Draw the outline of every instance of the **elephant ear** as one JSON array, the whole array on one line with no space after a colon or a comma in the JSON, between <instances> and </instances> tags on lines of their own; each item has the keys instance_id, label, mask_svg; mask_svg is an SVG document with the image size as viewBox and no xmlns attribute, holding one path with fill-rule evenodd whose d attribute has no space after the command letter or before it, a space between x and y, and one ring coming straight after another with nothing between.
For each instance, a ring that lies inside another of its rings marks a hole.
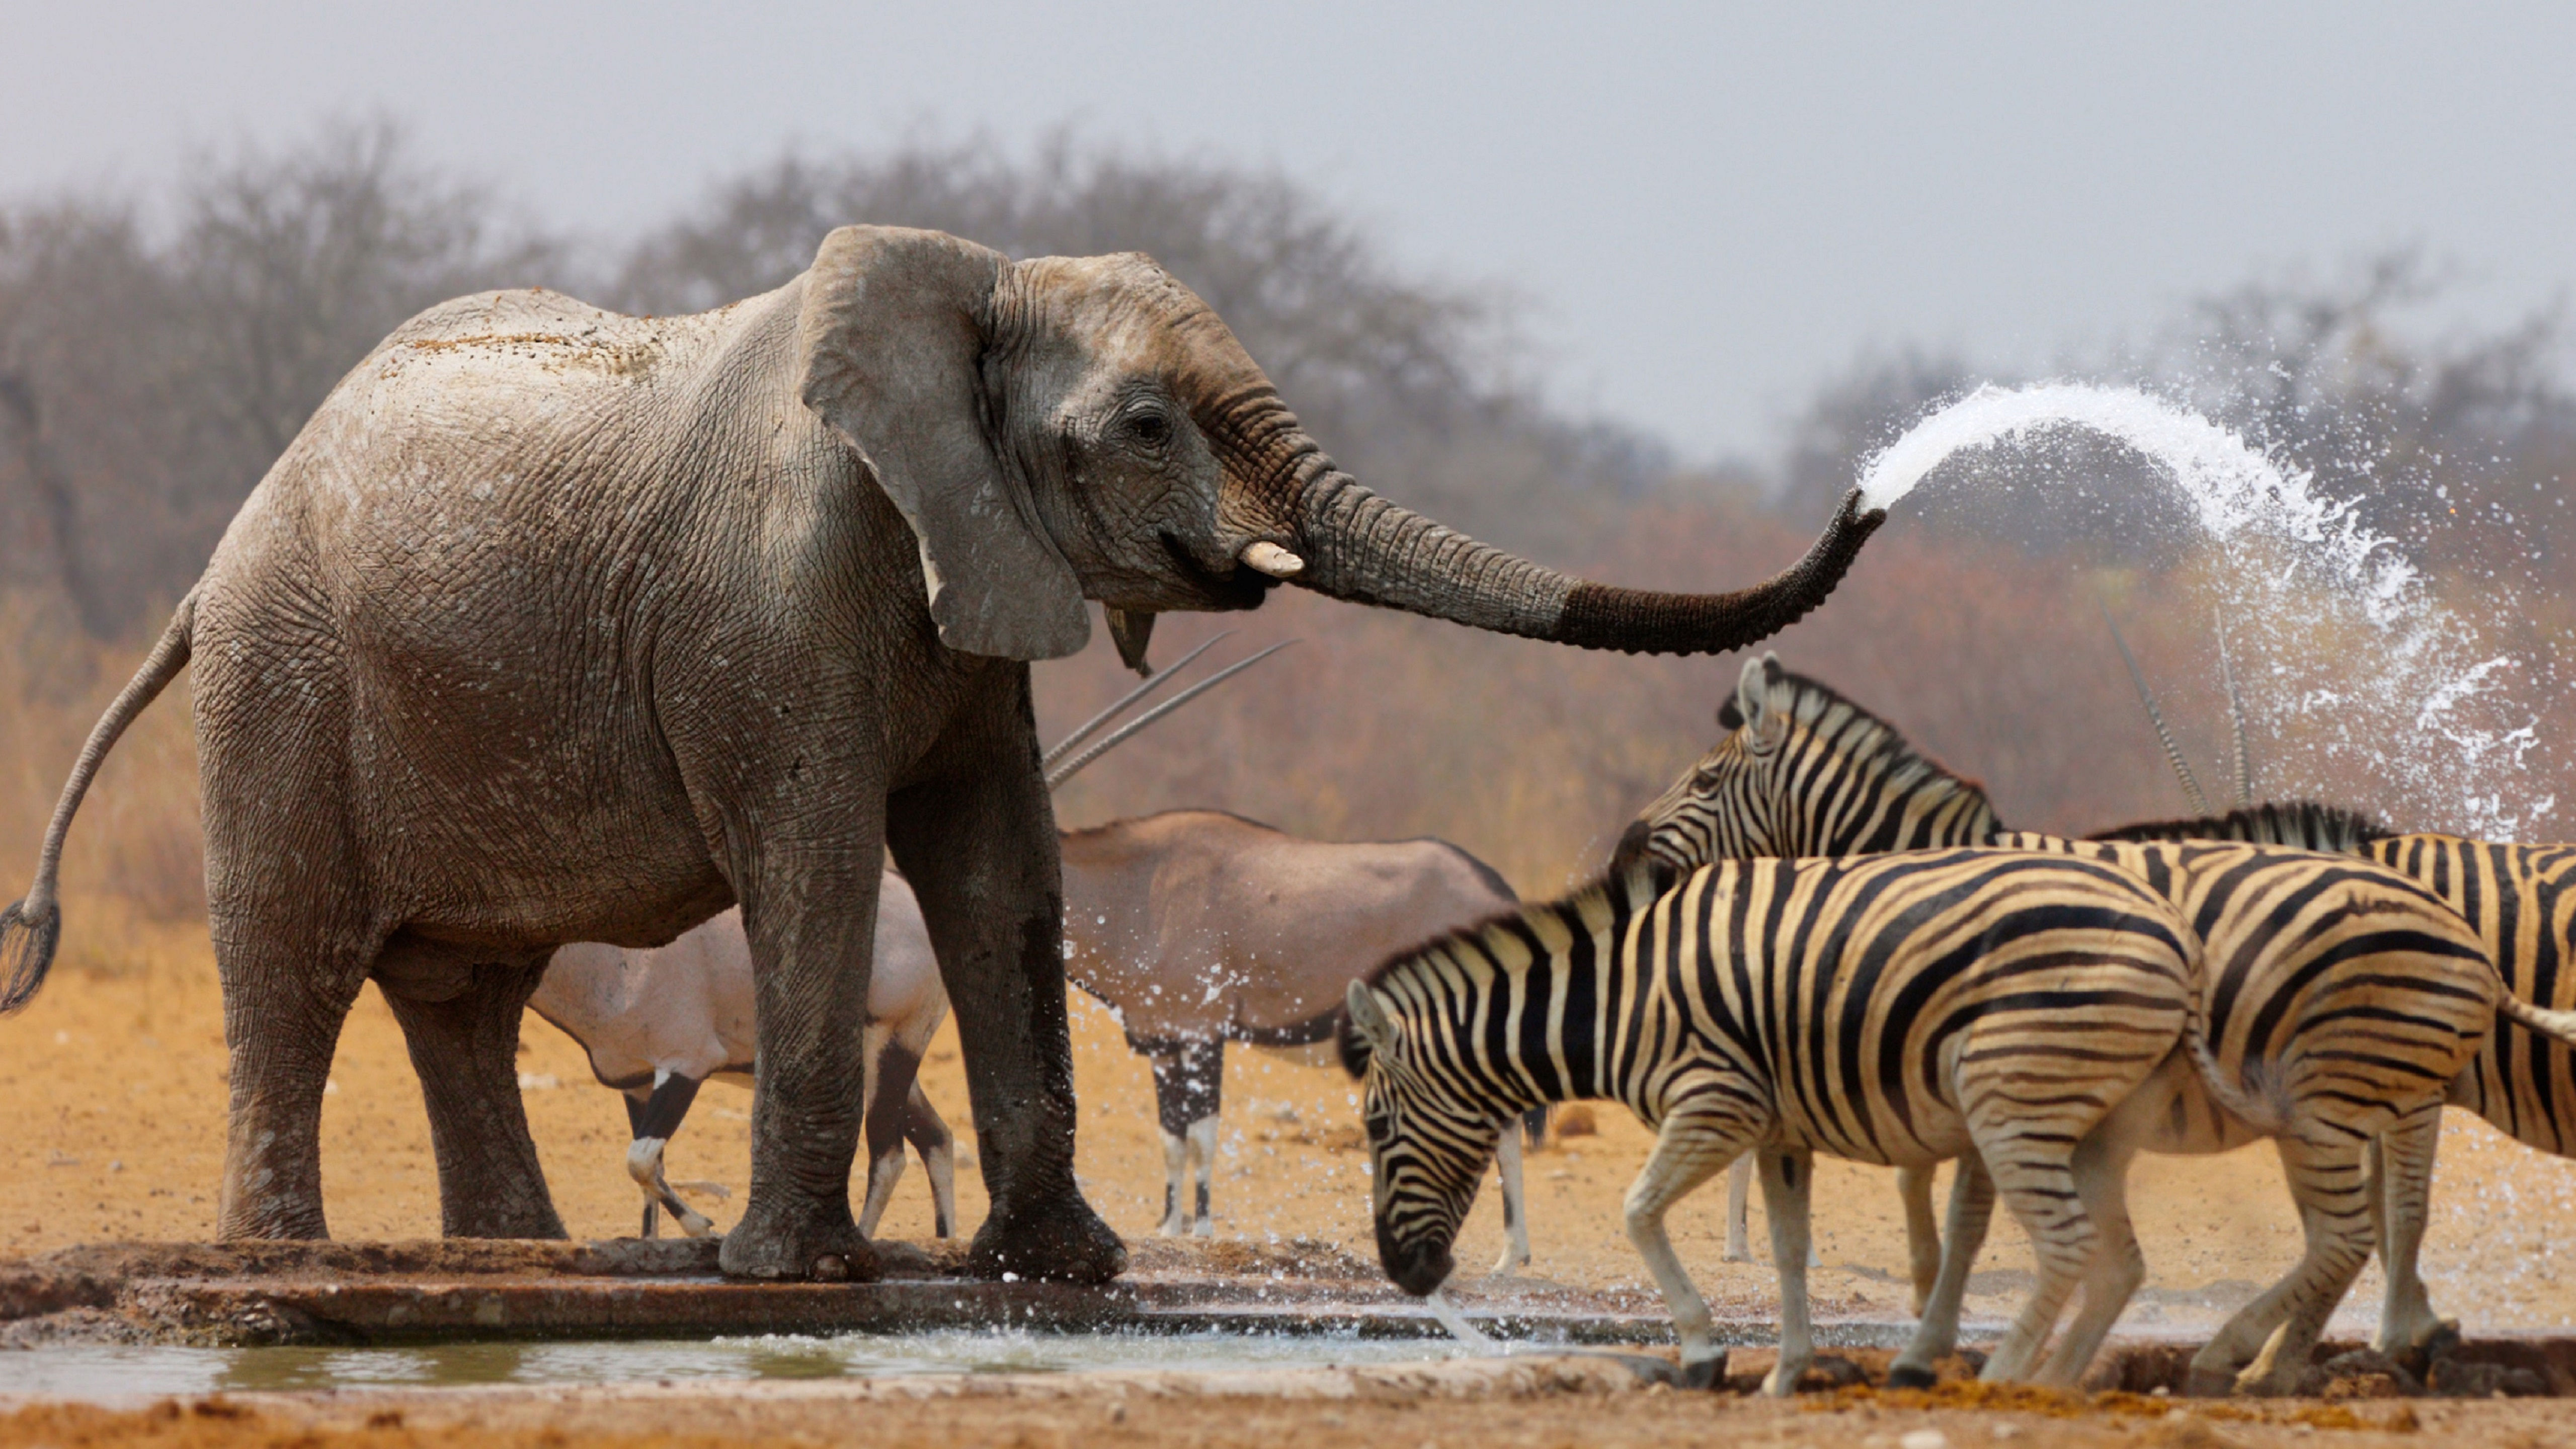
<instances>
[{"instance_id":1,"label":"elephant ear","mask_svg":"<svg viewBox=\"0 0 2576 1449\"><path fill-rule=\"evenodd\" d=\"M827 236L808 275L799 320L802 400L859 454L915 532L930 611L944 645L961 652L1026 660L1062 657L1081 650L1090 632L1077 575L1037 520L1033 505L1004 471L986 427L981 372L996 286L1008 261L998 252L938 232L853 225Z\"/></svg>"}]
</instances>

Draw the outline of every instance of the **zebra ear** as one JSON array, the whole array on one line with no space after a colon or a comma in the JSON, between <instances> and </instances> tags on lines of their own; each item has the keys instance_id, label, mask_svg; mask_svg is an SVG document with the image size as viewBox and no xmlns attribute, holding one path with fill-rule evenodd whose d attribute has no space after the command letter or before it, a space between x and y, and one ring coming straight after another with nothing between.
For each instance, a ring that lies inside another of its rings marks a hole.
<instances>
[{"instance_id":1,"label":"zebra ear","mask_svg":"<svg viewBox=\"0 0 2576 1449\"><path fill-rule=\"evenodd\" d=\"M1778 668L1776 656L1766 655L1761 658L1747 660L1740 674L1735 695L1729 702L1729 709L1735 716L1734 728L1752 727L1758 731L1765 725L1771 676ZM1721 724L1726 712L1721 712Z\"/></svg>"},{"instance_id":2,"label":"zebra ear","mask_svg":"<svg viewBox=\"0 0 2576 1449\"><path fill-rule=\"evenodd\" d=\"M1384 1053L1392 1050L1396 1044L1397 1034L1393 1023L1366 983L1354 979L1349 985L1346 1000L1351 1022L1373 1053Z\"/></svg>"}]
</instances>

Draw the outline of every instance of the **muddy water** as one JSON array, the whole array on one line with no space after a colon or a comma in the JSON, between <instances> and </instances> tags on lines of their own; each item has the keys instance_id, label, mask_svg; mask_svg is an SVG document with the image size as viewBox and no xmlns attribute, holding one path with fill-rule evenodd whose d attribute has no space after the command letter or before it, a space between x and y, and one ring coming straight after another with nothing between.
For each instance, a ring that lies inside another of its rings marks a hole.
<instances>
[{"instance_id":1,"label":"muddy water","mask_svg":"<svg viewBox=\"0 0 2576 1449\"><path fill-rule=\"evenodd\" d=\"M985 1331L893 1335L769 1336L680 1341L493 1342L378 1348L200 1348L70 1345L0 1353L0 1398L29 1394L112 1403L175 1394L507 1384L534 1387L648 1382L721 1381L1119 1369L1208 1370L1422 1362L1462 1354L1465 1347L1439 1340L1363 1340L1353 1336L1088 1334Z\"/></svg>"}]
</instances>

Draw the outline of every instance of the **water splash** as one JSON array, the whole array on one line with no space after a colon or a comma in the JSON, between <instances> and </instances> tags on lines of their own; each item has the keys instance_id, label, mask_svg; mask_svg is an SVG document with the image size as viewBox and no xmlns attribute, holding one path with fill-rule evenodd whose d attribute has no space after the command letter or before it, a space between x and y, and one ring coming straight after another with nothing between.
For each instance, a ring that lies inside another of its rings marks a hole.
<instances>
[{"instance_id":1,"label":"water splash","mask_svg":"<svg viewBox=\"0 0 2576 1449\"><path fill-rule=\"evenodd\" d=\"M1477 1328L1447 1296L1444 1288L1435 1288L1424 1300L1439 1322L1461 1343L1478 1353L1492 1353L1500 1351L1497 1342Z\"/></svg>"},{"instance_id":2,"label":"water splash","mask_svg":"<svg viewBox=\"0 0 2576 1449\"><path fill-rule=\"evenodd\" d=\"M2352 801L2359 789L2400 828L2452 830L2513 839L2551 813L2555 800L2535 797L2526 770L2538 722L2507 693L2524 672L2519 660L2480 648L2476 628L2440 602L2391 540L2365 527L2348 504L2318 493L2308 473L2283 467L2224 426L2137 389L2054 382L2019 388L1984 386L1924 418L1866 465L1859 485L1865 507L1886 508L1954 456L2013 445L2040 446L2074 430L2109 438L2139 453L2176 487L2216 554L2205 586L2254 661L2246 708L2271 741L2262 794L2323 794Z\"/></svg>"}]
</instances>

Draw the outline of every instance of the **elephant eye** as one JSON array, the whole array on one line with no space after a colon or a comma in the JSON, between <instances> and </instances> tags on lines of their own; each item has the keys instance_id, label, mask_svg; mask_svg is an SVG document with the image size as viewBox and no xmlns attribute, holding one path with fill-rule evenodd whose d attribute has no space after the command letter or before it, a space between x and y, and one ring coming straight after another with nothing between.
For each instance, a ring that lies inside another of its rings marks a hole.
<instances>
[{"instance_id":1,"label":"elephant eye","mask_svg":"<svg viewBox=\"0 0 2576 1449\"><path fill-rule=\"evenodd\" d=\"M1157 410L1144 410L1131 415L1125 422L1123 429L1127 437L1135 443L1145 447L1158 449L1168 444L1173 434L1172 423L1166 415Z\"/></svg>"}]
</instances>

